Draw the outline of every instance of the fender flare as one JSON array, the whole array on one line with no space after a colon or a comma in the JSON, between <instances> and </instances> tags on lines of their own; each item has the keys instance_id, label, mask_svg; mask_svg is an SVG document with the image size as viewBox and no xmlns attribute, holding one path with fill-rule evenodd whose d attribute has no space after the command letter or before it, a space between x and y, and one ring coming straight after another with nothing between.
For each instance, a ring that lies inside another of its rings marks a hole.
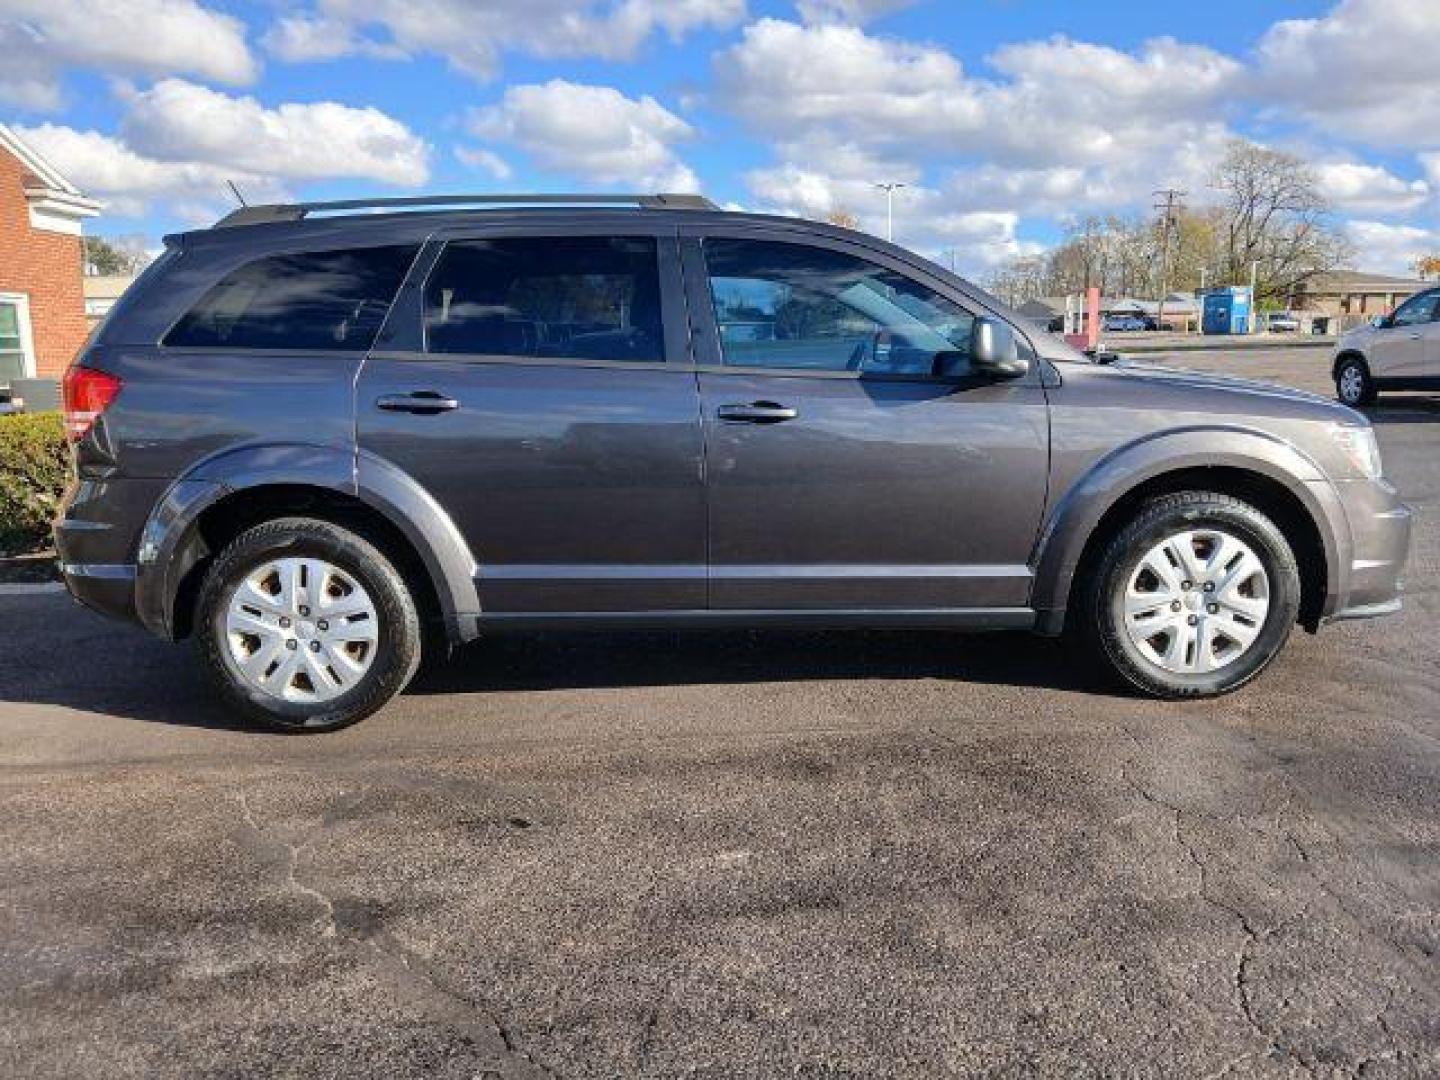
<instances>
[{"instance_id":1,"label":"fender flare","mask_svg":"<svg viewBox=\"0 0 1440 1080\"><path fill-rule=\"evenodd\" d=\"M312 488L352 497L380 515L404 536L424 565L452 637L465 641L475 635L475 618L480 609L476 581L477 563L454 521L418 482L388 461L340 447L298 444L268 444L231 449L199 462L171 485L144 525L137 557L136 608L142 623L154 633L173 639L176 635L175 603L182 582L199 552L197 524L202 514L216 503L239 492L280 485Z\"/></svg>"},{"instance_id":2,"label":"fender flare","mask_svg":"<svg viewBox=\"0 0 1440 1080\"><path fill-rule=\"evenodd\" d=\"M1348 572L1351 540L1339 493L1320 467L1298 448L1272 434L1251 429L1215 425L1162 432L1119 447L1095 463L1069 486L1048 515L1035 549L1032 606L1040 615L1040 628L1047 633L1060 632L1078 567L1087 545L1105 515L1137 488L1168 473L1207 468L1224 468L1252 473L1280 484L1302 506L1316 528L1324 552L1328 598L1343 593Z\"/></svg>"}]
</instances>

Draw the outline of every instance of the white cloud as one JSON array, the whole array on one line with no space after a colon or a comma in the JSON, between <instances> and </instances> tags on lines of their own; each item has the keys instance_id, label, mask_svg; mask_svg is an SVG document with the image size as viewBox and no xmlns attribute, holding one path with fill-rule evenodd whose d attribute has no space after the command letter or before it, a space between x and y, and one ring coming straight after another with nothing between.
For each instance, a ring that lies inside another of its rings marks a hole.
<instances>
[{"instance_id":1,"label":"white cloud","mask_svg":"<svg viewBox=\"0 0 1440 1080\"><path fill-rule=\"evenodd\" d=\"M1368 220L1353 220L1346 223L1345 231L1355 253L1354 264L1367 270L1406 276L1413 275L1415 262L1421 257L1440 253L1440 229L1386 223Z\"/></svg>"},{"instance_id":2,"label":"white cloud","mask_svg":"<svg viewBox=\"0 0 1440 1080\"><path fill-rule=\"evenodd\" d=\"M648 96L632 100L611 87L578 84L557 79L544 84L511 86L498 104L470 111L466 128L477 138L514 144L531 158L541 170L604 184L627 184L650 190L693 191L699 189L696 175L677 157L673 146L693 136L692 126Z\"/></svg>"},{"instance_id":3,"label":"white cloud","mask_svg":"<svg viewBox=\"0 0 1440 1080\"><path fill-rule=\"evenodd\" d=\"M748 26L741 41L716 59L716 103L773 143L778 165L748 174L749 189L763 202L818 217L839 202L875 230L885 201L872 187L877 180L901 180L912 185L897 212L897 235L911 244L941 241L957 221L965 223L983 261L1020 250L1014 229L997 233L995 222L1012 221L1018 212L1064 216L1087 209L1147 206L1156 187L1176 186L1200 196L1232 133L1216 113L1241 78L1239 63L1211 50L1159 38L1130 53L1060 37L1004 47L988 58L998 77L974 77L952 54L938 47L872 35L852 26L795 24L771 19Z\"/></svg>"},{"instance_id":4,"label":"white cloud","mask_svg":"<svg viewBox=\"0 0 1440 1080\"><path fill-rule=\"evenodd\" d=\"M428 146L403 124L372 107L356 108L332 102L285 104L269 109L252 97L234 97L178 79L168 79L133 97L120 129L126 145L141 154L160 161L203 163L281 179L300 180L354 177L407 186L421 185L428 179Z\"/></svg>"},{"instance_id":5,"label":"white cloud","mask_svg":"<svg viewBox=\"0 0 1440 1080\"><path fill-rule=\"evenodd\" d=\"M363 38L352 23L325 17L285 16L277 20L263 36L262 43L268 52L281 60L294 63L332 60L351 55L362 55L377 59L403 59L406 55L400 47Z\"/></svg>"},{"instance_id":6,"label":"white cloud","mask_svg":"<svg viewBox=\"0 0 1440 1080\"><path fill-rule=\"evenodd\" d=\"M1196 122L1213 122L1213 108L1239 76L1239 64L1211 50L1164 39L1148 42L1137 55L1061 38L1004 47L991 56L991 63L1006 79L995 80L971 78L953 55L937 47L872 36L853 26L804 26L766 18L748 27L741 42L719 56L716 70L719 102L756 130L784 144L837 139L876 151L900 152L926 160L979 158L999 163L1037 165L1113 163L1118 157L1146 155L1161 159L1192 138Z\"/></svg>"},{"instance_id":7,"label":"white cloud","mask_svg":"<svg viewBox=\"0 0 1440 1080\"><path fill-rule=\"evenodd\" d=\"M503 181L510 179L513 174L513 168L499 155L486 149L460 146L454 152L457 159L467 166L487 173L496 180Z\"/></svg>"},{"instance_id":8,"label":"white cloud","mask_svg":"<svg viewBox=\"0 0 1440 1080\"><path fill-rule=\"evenodd\" d=\"M190 221L211 221L230 198L225 181L234 180L250 201L271 201L287 197L274 181L235 169L206 163L162 161L140 155L117 139L93 130L82 130L48 123L19 129L21 136L85 193L104 201L108 216L141 216L156 204L162 204L168 214Z\"/></svg>"},{"instance_id":9,"label":"white cloud","mask_svg":"<svg viewBox=\"0 0 1440 1080\"><path fill-rule=\"evenodd\" d=\"M801 18L810 23L823 23L832 22L859 25L914 4L917 0L797 0L796 7Z\"/></svg>"},{"instance_id":10,"label":"white cloud","mask_svg":"<svg viewBox=\"0 0 1440 1080\"><path fill-rule=\"evenodd\" d=\"M908 246L937 253L953 252L956 264L965 272L978 274L1017 256L1039 253L1043 245L1018 238L1019 215L1013 211L963 210L947 193L922 185L911 172L867 173L907 178L894 195L895 240ZM760 206L769 212L821 220L839 210L855 216L862 230L884 237L888 225L886 194L863 175L836 177L789 164L777 168L757 170L747 175L746 182ZM948 255L936 254L937 260L949 264Z\"/></svg>"},{"instance_id":11,"label":"white cloud","mask_svg":"<svg viewBox=\"0 0 1440 1080\"><path fill-rule=\"evenodd\" d=\"M113 216L141 216L154 211L190 222L210 221L230 203L227 181L236 183L250 202L286 200L288 183L339 177L357 177L398 184L421 184L428 178L428 147L401 124L374 109L356 109L331 103L285 104L269 110L250 97L234 97L172 78L143 93L132 93L118 136L49 123L21 129L21 134L86 194L102 199Z\"/></svg>"},{"instance_id":12,"label":"white cloud","mask_svg":"<svg viewBox=\"0 0 1440 1080\"><path fill-rule=\"evenodd\" d=\"M187 74L226 84L246 84L257 78L258 66L246 43L244 25L239 19L209 9L192 0L128 0L124 4L103 0L0 0L0 54L6 58L0 73L0 100L35 109L55 110L62 105L61 76L65 68L80 67L117 75L148 75Z\"/></svg>"},{"instance_id":13,"label":"white cloud","mask_svg":"<svg viewBox=\"0 0 1440 1080\"><path fill-rule=\"evenodd\" d=\"M319 60L377 49L408 54L431 53L445 57L456 69L482 80L497 77L504 53L514 51L547 58L597 57L614 60L631 58L651 35L663 32L675 41L696 30L733 26L746 16L746 0L489 0L481 5L468 0L315 0L312 9L283 17L264 39L273 54L286 60Z\"/></svg>"},{"instance_id":14,"label":"white cloud","mask_svg":"<svg viewBox=\"0 0 1440 1080\"><path fill-rule=\"evenodd\" d=\"M1255 94L1264 101L1302 113L1320 130L1346 138L1360 138L1378 144L1440 146L1440 129L1434 120L1440 113L1440 68L1434 61L1440 50L1440 5L1433 0L1342 0L1325 17L1279 21L1261 38L1256 54Z\"/></svg>"},{"instance_id":15,"label":"white cloud","mask_svg":"<svg viewBox=\"0 0 1440 1080\"><path fill-rule=\"evenodd\" d=\"M1436 188L1440 188L1440 152L1432 152L1419 155L1419 160L1429 179L1430 184Z\"/></svg>"},{"instance_id":16,"label":"white cloud","mask_svg":"<svg viewBox=\"0 0 1440 1080\"><path fill-rule=\"evenodd\" d=\"M1316 165L1313 169L1322 191L1336 209L1349 212L1390 214L1411 211L1423 204L1430 197L1431 187L1425 180L1406 181L1380 166L1349 162L1333 162Z\"/></svg>"}]
</instances>

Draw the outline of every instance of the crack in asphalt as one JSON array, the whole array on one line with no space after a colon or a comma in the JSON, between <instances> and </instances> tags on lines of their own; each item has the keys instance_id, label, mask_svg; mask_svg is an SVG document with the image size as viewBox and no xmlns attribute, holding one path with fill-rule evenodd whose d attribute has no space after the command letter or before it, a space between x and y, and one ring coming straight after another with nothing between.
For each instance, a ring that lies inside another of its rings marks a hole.
<instances>
[{"instance_id":1,"label":"crack in asphalt","mask_svg":"<svg viewBox=\"0 0 1440 1080\"><path fill-rule=\"evenodd\" d=\"M503 1069L508 1076L559 1078L560 1074L531 1055L496 1012L483 1003L449 986L433 964L406 946L385 928L361 925L342 935L336 898L299 877L300 856L311 847L312 840L292 844L258 822L244 793L237 794L247 847L275 853L283 868L282 881L286 888L320 906L324 924L320 932L321 940L340 937L348 943L358 942L366 948L357 958L394 990L402 994L429 1019L445 1024L468 1042L498 1058L511 1057L521 1066L520 1070ZM489 1069L480 1076L502 1074Z\"/></svg>"},{"instance_id":2,"label":"crack in asphalt","mask_svg":"<svg viewBox=\"0 0 1440 1080\"><path fill-rule=\"evenodd\" d=\"M322 909L324 921L322 937L329 938L336 935L335 906L330 897L300 881L297 875L297 869L301 853L309 847L309 840L299 846L274 837L256 821L245 793L239 793L237 800L241 808L243 821L252 836L254 844L280 851L284 866L284 883L290 890L316 902Z\"/></svg>"},{"instance_id":3,"label":"crack in asphalt","mask_svg":"<svg viewBox=\"0 0 1440 1080\"><path fill-rule=\"evenodd\" d=\"M1195 879L1193 894L1203 902L1230 916L1238 925L1243 935L1241 946L1237 952L1231 980L1239 1013L1251 1030L1265 1042L1268 1054L1278 1052L1292 1061L1309 1075L1315 1076L1313 1065L1294 1049L1281 1043L1274 1032L1256 1016L1251 990L1250 968L1254 961L1257 947L1306 914L1308 907L1262 931L1258 931L1242 909L1215 896L1210 889L1208 865L1180 828L1185 812L1183 808L1156 795L1131 775L1130 770L1135 763L1133 759L1127 761L1120 770L1120 779L1145 801L1168 812L1171 818L1173 840L1194 867ZM1127 730L1126 734L1139 746L1139 740ZM1234 1066L1240 1058L1226 1066L1226 1070Z\"/></svg>"}]
</instances>

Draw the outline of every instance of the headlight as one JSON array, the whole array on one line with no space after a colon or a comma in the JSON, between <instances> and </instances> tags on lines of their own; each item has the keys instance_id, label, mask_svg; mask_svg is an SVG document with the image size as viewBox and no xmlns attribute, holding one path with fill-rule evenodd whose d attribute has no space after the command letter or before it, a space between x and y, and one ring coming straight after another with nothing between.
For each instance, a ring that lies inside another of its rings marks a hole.
<instances>
[{"instance_id":1,"label":"headlight","mask_svg":"<svg viewBox=\"0 0 1440 1080\"><path fill-rule=\"evenodd\" d=\"M1382 474L1382 464L1378 444L1372 427L1359 427L1336 425L1331 427L1331 434L1337 444L1358 473L1369 479L1379 479Z\"/></svg>"}]
</instances>

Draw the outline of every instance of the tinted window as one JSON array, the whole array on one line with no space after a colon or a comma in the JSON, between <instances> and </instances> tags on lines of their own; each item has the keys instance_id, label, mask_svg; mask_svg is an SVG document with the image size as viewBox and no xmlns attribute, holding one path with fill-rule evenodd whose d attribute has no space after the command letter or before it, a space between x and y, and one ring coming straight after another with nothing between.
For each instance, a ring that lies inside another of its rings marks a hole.
<instances>
[{"instance_id":1,"label":"tinted window","mask_svg":"<svg viewBox=\"0 0 1440 1080\"><path fill-rule=\"evenodd\" d=\"M226 276L169 332L165 343L170 346L287 349L368 350L417 250L413 245L276 255L252 262Z\"/></svg>"},{"instance_id":2,"label":"tinted window","mask_svg":"<svg viewBox=\"0 0 1440 1080\"><path fill-rule=\"evenodd\" d=\"M705 243L711 290L726 365L918 375L967 375L973 316L953 302L899 273L844 253L797 244L713 238Z\"/></svg>"},{"instance_id":3,"label":"tinted window","mask_svg":"<svg viewBox=\"0 0 1440 1080\"><path fill-rule=\"evenodd\" d=\"M1414 297L1404 303L1396 310L1393 320L1395 326L1415 325L1431 321L1440 295L1436 293L1425 293Z\"/></svg>"},{"instance_id":4,"label":"tinted window","mask_svg":"<svg viewBox=\"0 0 1440 1080\"><path fill-rule=\"evenodd\" d=\"M425 301L426 340L429 352L625 361L660 361L664 359L656 241L648 238L546 237L464 241L449 244L427 283Z\"/></svg>"}]
</instances>

